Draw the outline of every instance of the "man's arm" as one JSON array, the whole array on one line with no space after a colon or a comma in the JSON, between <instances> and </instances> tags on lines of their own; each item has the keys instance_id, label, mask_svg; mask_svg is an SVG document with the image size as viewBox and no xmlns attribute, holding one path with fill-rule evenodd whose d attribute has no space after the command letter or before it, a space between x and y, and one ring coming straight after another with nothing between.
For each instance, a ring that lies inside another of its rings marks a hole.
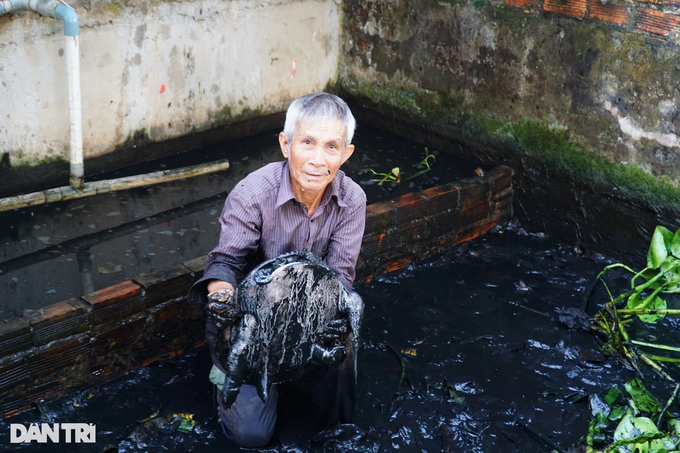
<instances>
[{"instance_id":1,"label":"man's arm","mask_svg":"<svg viewBox=\"0 0 680 453\"><path fill-rule=\"evenodd\" d=\"M351 290L355 277L355 268L359 255L365 226L366 210L366 199L362 191L360 201L353 205L347 215L342 218L332 234L329 242L328 251L326 258L326 262L331 269L333 269L338 277L348 290Z\"/></svg>"},{"instance_id":2,"label":"man's arm","mask_svg":"<svg viewBox=\"0 0 680 453\"><path fill-rule=\"evenodd\" d=\"M219 243L207 256L204 276L193 285L188 296L189 302L195 304L205 304L207 294L223 289L234 289L242 278L242 273L249 255L257 250L261 234L260 228L261 222L260 210L253 206L235 189L228 196L219 219L221 227Z\"/></svg>"}]
</instances>

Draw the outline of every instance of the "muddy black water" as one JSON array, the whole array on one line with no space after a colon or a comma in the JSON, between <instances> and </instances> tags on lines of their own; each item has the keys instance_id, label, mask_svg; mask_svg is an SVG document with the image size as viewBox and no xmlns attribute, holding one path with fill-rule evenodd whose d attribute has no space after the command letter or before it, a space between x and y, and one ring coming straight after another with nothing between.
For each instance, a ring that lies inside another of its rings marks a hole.
<instances>
[{"instance_id":1,"label":"muddy black water","mask_svg":"<svg viewBox=\"0 0 680 453\"><path fill-rule=\"evenodd\" d=\"M359 363L359 395L356 424L316 435L307 394L298 386L288 386L282 390L275 442L265 451L282 452L406 451L411 452L531 452L568 451L586 432L590 416L587 401L577 397L622 384L634 376L620 362L600 356L592 334L559 322L557 310L582 307L586 294L592 294L588 308L592 314L606 298L600 285L591 293L591 282L609 259L512 226L501 229L399 272L356 288L367 304ZM24 309L37 308L205 254L216 242L219 229L216 221L227 190L250 171L279 158L275 131L198 152L204 161L227 157L233 163L229 172L94 198L0 214L2 317L21 315ZM39 409L0 422L0 444L2 451L79 452L198 452L241 451L224 440L214 414L212 389L206 377L211 363L203 346L181 357L133 372L105 385L40 405ZM474 167L438 154L433 171L397 187L379 186L359 171L369 167L385 173L395 166L412 175L424 154L424 148L362 125L355 140L360 149L344 170L363 183L371 202L471 175ZM9 424L39 422L96 424L97 444L9 445ZM130 172L150 171L197 162L195 152L190 163L185 155ZM198 423L192 432L177 431L176 412L193 414ZM661 400L669 398L669 386L649 373L647 382ZM672 332L679 326L668 320L663 332ZM613 274L613 288L626 282ZM157 412L157 418L140 423Z\"/></svg>"},{"instance_id":2,"label":"muddy black water","mask_svg":"<svg viewBox=\"0 0 680 453\"><path fill-rule=\"evenodd\" d=\"M0 213L0 314L0 319L22 315L24 309L36 309L73 297L77 297L151 271L166 269L187 260L207 254L216 243L219 232L218 217L227 193L241 179L264 164L282 159L277 137L279 131L271 131L247 138L186 153L174 157L105 175L99 178L114 178L228 158L231 168L224 172L143 188L107 194L100 196ZM369 168L386 174L394 167L400 167L405 179L423 169L417 165L425 156L425 147L365 125L358 125L355 141L358 150L343 167L344 171L364 187L370 203L473 175L473 165L434 150L428 150L438 156L430 171L396 186L388 184L378 185L373 174L361 172Z\"/></svg>"},{"instance_id":3,"label":"muddy black water","mask_svg":"<svg viewBox=\"0 0 680 453\"><path fill-rule=\"evenodd\" d=\"M279 419L274 445L261 451L284 452L404 451L413 452L536 452L567 451L585 435L590 417L587 400L577 396L598 392L631 379L634 375L617 361L600 356L592 334L560 323L556 310L581 307L594 277L610 260L517 228L500 229L410 268L356 288L366 303L365 321L359 361L359 396L356 424L312 437L308 400L294 386L283 390L280 402ZM72 451L171 452L198 451L203 452L240 451L224 441L213 415L212 391L205 377L210 367L207 351L202 347L179 358L142 369L106 385L44 404L41 408L0 423L0 431L8 443L8 424L45 421L96 423L98 445L49 445L25 447L5 445L7 450L68 452ZM173 413L192 413L199 422L193 433L173 430ZM669 387L648 372L648 381L660 399L668 399ZM591 293L589 309L593 312L606 296L599 285ZM138 422L160 410L155 422ZM614 276L610 281L614 287L625 284Z\"/></svg>"}]
</instances>

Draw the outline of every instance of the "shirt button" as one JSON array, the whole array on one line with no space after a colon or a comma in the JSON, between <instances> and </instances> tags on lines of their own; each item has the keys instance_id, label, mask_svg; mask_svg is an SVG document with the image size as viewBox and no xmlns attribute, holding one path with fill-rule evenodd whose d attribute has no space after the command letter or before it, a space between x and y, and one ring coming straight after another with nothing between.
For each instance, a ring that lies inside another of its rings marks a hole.
<instances>
[{"instance_id":1,"label":"shirt button","mask_svg":"<svg viewBox=\"0 0 680 453\"><path fill-rule=\"evenodd\" d=\"M313 220L312 218L311 223L314 223L314 219Z\"/></svg>"}]
</instances>

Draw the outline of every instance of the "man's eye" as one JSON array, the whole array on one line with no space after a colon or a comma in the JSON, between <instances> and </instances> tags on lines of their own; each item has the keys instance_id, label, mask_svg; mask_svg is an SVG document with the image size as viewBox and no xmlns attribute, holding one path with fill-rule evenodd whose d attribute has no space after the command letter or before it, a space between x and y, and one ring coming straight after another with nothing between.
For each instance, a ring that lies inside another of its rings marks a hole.
<instances>
[{"instance_id":1,"label":"man's eye","mask_svg":"<svg viewBox=\"0 0 680 453\"><path fill-rule=\"evenodd\" d=\"M311 142L310 140L305 140L303 143L308 145L312 143Z\"/></svg>"}]
</instances>

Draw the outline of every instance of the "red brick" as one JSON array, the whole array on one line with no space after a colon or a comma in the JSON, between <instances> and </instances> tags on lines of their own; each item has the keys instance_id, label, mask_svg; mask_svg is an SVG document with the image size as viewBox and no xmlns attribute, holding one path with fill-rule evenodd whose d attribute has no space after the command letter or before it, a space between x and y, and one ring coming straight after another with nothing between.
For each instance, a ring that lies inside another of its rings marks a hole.
<instances>
[{"instance_id":1,"label":"red brick","mask_svg":"<svg viewBox=\"0 0 680 453\"><path fill-rule=\"evenodd\" d=\"M4 418L6 418L34 409L37 401L43 400L46 396L51 395L59 394L63 392L63 387L60 381L55 380L30 389L17 395L10 396L0 401L0 409Z\"/></svg>"},{"instance_id":2,"label":"red brick","mask_svg":"<svg viewBox=\"0 0 680 453\"><path fill-rule=\"evenodd\" d=\"M181 264L169 269L153 272L133 279L136 283L142 286L145 291L144 300L147 308L167 301L185 297L194 281L194 276L191 270Z\"/></svg>"},{"instance_id":3,"label":"red brick","mask_svg":"<svg viewBox=\"0 0 680 453\"><path fill-rule=\"evenodd\" d=\"M121 320L146 308L143 297L142 288L131 280L127 280L120 283L81 297L92 306L92 322L94 326L116 320Z\"/></svg>"},{"instance_id":4,"label":"red brick","mask_svg":"<svg viewBox=\"0 0 680 453\"><path fill-rule=\"evenodd\" d=\"M457 231L461 226L460 212L456 209L450 209L452 210L442 212L426 217L425 220L427 222L430 234L430 240L434 239L446 234Z\"/></svg>"},{"instance_id":5,"label":"red brick","mask_svg":"<svg viewBox=\"0 0 680 453\"><path fill-rule=\"evenodd\" d=\"M78 362L90 362L90 340L88 335L80 335L57 341L47 346L36 348L35 353L26 358L30 379L44 380L50 376L64 377L68 370Z\"/></svg>"},{"instance_id":6,"label":"red brick","mask_svg":"<svg viewBox=\"0 0 680 453\"><path fill-rule=\"evenodd\" d=\"M427 215L431 215L451 209L458 209L459 195L459 190L455 183L450 183L442 185L436 186L425 190L421 193L430 199Z\"/></svg>"},{"instance_id":7,"label":"red brick","mask_svg":"<svg viewBox=\"0 0 680 453\"><path fill-rule=\"evenodd\" d=\"M506 4L509 5L516 6L524 8L532 8L533 10L533 0L506 0Z\"/></svg>"},{"instance_id":8,"label":"red brick","mask_svg":"<svg viewBox=\"0 0 680 453\"><path fill-rule=\"evenodd\" d=\"M396 209L392 204L384 202L380 202L366 206L366 219L365 236L377 232L382 232L388 229L392 226L392 221L393 215Z\"/></svg>"},{"instance_id":9,"label":"red brick","mask_svg":"<svg viewBox=\"0 0 680 453\"><path fill-rule=\"evenodd\" d=\"M455 244L459 244L476 238L486 233L499 223L497 219L493 218L486 222L466 229L457 233L455 237Z\"/></svg>"},{"instance_id":10,"label":"red brick","mask_svg":"<svg viewBox=\"0 0 680 453\"><path fill-rule=\"evenodd\" d=\"M676 28L680 22L680 17L672 14L668 14L651 9L645 8L639 12L636 18L636 27L654 34L666 35Z\"/></svg>"},{"instance_id":11,"label":"red brick","mask_svg":"<svg viewBox=\"0 0 680 453\"><path fill-rule=\"evenodd\" d=\"M628 23L627 12L625 5L605 3L599 0L591 0L588 17L590 18L612 23L621 24Z\"/></svg>"},{"instance_id":12,"label":"red brick","mask_svg":"<svg viewBox=\"0 0 680 453\"><path fill-rule=\"evenodd\" d=\"M203 256L192 260L186 261L183 263L194 275L194 279L195 281L203 277L204 270L207 256Z\"/></svg>"},{"instance_id":13,"label":"red brick","mask_svg":"<svg viewBox=\"0 0 680 453\"><path fill-rule=\"evenodd\" d=\"M587 8L587 0L545 0L543 7L545 11L557 13L571 16L581 18L585 17L585 15Z\"/></svg>"},{"instance_id":14,"label":"red brick","mask_svg":"<svg viewBox=\"0 0 680 453\"><path fill-rule=\"evenodd\" d=\"M491 182L491 193L494 195L504 191L512 187L512 179L514 175L514 171L508 167L504 166L497 166L490 170L489 171L486 176Z\"/></svg>"},{"instance_id":15,"label":"red brick","mask_svg":"<svg viewBox=\"0 0 680 453\"><path fill-rule=\"evenodd\" d=\"M416 192L403 195L389 202L396 208L393 218L393 224L399 224L403 222L408 222L423 218L427 212L429 204L429 199L425 196Z\"/></svg>"},{"instance_id":16,"label":"red brick","mask_svg":"<svg viewBox=\"0 0 680 453\"><path fill-rule=\"evenodd\" d=\"M22 384L26 383L29 378L25 358L22 356L11 356L0 362L0 394L4 394Z\"/></svg>"},{"instance_id":17,"label":"red brick","mask_svg":"<svg viewBox=\"0 0 680 453\"><path fill-rule=\"evenodd\" d=\"M66 301L60 302L41 309L30 312L27 316L27 320L31 326L33 331L33 341L36 346L42 345L56 339L64 338L68 336L89 330L88 305L77 299L71 299Z\"/></svg>"},{"instance_id":18,"label":"red brick","mask_svg":"<svg viewBox=\"0 0 680 453\"><path fill-rule=\"evenodd\" d=\"M486 177L482 178L475 178L465 179L456 183L459 189L459 208L462 212L466 210L471 206L476 206L480 203L484 202L488 203L491 198L491 180Z\"/></svg>"},{"instance_id":19,"label":"red brick","mask_svg":"<svg viewBox=\"0 0 680 453\"><path fill-rule=\"evenodd\" d=\"M11 318L0 321L0 358L17 352L29 350L33 345L31 336L30 325L24 319L18 318Z\"/></svg>"},{"instance_id":20,"label":"red brick","mask_svg":"<svg viewBox=\"0 0 680 453\"><path fill-rule=\"evenodd\" d=\"M481 200L481 201L465 210L460 212L460 228L464 230L472 226L489 218L491 214L491 204L486 200Z\"/></svg>"}]
</instances>

